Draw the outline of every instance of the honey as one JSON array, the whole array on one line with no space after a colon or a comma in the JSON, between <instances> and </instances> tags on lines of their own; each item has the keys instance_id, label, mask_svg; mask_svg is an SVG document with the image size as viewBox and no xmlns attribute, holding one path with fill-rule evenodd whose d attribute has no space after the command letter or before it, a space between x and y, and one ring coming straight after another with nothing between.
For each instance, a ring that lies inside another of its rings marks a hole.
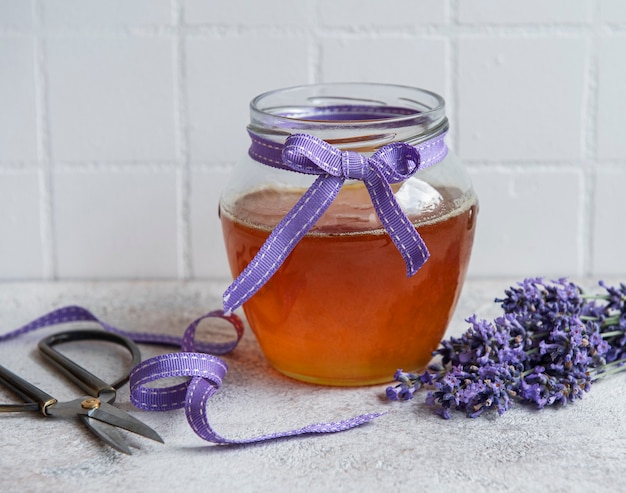
<instances>
[{"instance_id":1,"label":"honey","mask_svg":"<svg viewBox=\"0 0 626 493\"><path fill-rule=\"evenodd\" d=\"M477 202L472 190L463 192L453 187L440 187L436 189L442 200L409 217L430 250L430 258L414 276L408 278L402 257L379 221L362 182L343 187L336 199L310 231L298 244L275 274L243 307L247 319L267 359L280 372L300 380L329 385L361 385L391 381L396 369L415 370L425 367L442 338L452 315L464 281L474 236ZM222 227L231 270L234 277L244 269L261 247L273 228L293 206L302 194L302 190L265 187L245 194L221 211Z\"/></svg>"}]
</instances>

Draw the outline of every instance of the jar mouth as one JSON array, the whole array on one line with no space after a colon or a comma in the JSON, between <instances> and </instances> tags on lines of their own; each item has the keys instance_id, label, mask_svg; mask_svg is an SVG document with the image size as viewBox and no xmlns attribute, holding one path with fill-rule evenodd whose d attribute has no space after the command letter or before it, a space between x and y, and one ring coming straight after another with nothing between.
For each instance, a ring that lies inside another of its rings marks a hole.
<instances>
[{"instance_id":1,"label":"jar mouth","mask_svg":"<svg viewBox=\"0 0 626 493\"><path fill-rule=\"evenodd\" d=\"M297 86L275 90L261 94L253 99L250 104L251 121L248 130L276 140L293 133L308 133L331 142L374 140L384 142L399 140L410 142L432 137L447 130L448 122L445 113L445 101L441 96L428 90L407 86L376 83L347 83L326 83Z\"/></svg>"}]
</instances>

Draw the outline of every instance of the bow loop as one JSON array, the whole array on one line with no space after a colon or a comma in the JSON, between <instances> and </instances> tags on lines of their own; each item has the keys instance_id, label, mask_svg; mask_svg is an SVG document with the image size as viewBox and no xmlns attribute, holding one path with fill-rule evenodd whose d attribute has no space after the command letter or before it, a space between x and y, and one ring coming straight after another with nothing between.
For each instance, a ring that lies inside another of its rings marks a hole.
<instances>
[{"instance_id":1,"label":"bow loop","mask_svg":"<svg viewBox=\"0 0 626 493\"><path fill-rule=\"evenodd\" d=\"M284 163L293 170L303 173L310 174L328 174L338 177L342 176L342 156L341 151L326 142L311 135L305 134L292 134L286 141L282 153L282 159Z\"/></svg>"},{"instance_id":2,"label":"bow loop","mask_svg":"<svg viewBox=\"0 0 626 493\"><path fill-rule=\"evenodd\" d=\"M419 151L413 146L404 142L396 142L386 145L375 152L370 159L383 173L386 179L390 183L395 183L406 180L411 176L420 168L421 158Z\"/></svg>"}]
</instances>

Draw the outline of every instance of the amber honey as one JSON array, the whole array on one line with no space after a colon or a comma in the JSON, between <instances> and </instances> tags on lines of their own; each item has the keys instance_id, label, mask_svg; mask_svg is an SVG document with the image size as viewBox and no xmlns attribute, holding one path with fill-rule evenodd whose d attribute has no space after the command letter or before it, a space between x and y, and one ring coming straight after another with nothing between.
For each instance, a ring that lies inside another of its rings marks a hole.
<instances>
[{"instance_id":1,"label":"amber honey","mask_svg":"<svg viewBox=\"0 0 626 493\"><path fill-rule=\"evenodd\" d=\"M444 334L460 293L469 259L475 229L476 199L472 192L463 196L458 190L446 188L437 189L443 199L436 207L411 218L430 251L430 258L417 274L408 279L402 257L389 237L382 228L361 183L343 188L338 197L313 228L299 243L277 272L243 307L247 319L266 357L278 371L301 380L330 385L362 385L390 381L396 369L415 370L426 366ZM230 209L221 211L221 218L231 271L237 277L261 247L275 225L297 201L303 191L262 189L240 197Z\"/></svg>"}]
</instances>

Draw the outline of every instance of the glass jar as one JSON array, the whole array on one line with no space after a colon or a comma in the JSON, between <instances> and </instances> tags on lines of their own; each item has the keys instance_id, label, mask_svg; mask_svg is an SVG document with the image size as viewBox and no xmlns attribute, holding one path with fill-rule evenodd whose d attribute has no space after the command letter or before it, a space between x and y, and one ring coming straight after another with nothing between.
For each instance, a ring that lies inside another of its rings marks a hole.
<instances>
[{"instance_id":1,"label":"glass jar","mask_svg":"<svg viewBox=\"0 0 626 493\"><path fill-rule=\"evenodd\" d=\"M302 198L324 172L314 175L288 170L284 163L285 144L303 134L319 148L323 147L316 139L326 142L328 156L341 154L371 166L379 150L409 145L419 151L417 171L412 170L400 181L379 185L392 193L394 199L414 227L431 255L414 275L407 275L408 260L401 255L396 238L381 219L367 180L344 175L338 194L301 239L294 239L289 253L274 274L256 284L243 304L244 314L270 364L283 374L308 382L331 385L364 385L391 381L396 369L417 370L427 365L447 329L462 287L472 247L477 213L477 199L466 171L446 148L444 138L448 125L443 98L431 92L411 87L365 83L304 85L270 92L257 96L250 104L251 118L248 130L253 142L248 156L239 163L220 199L220 215L230 268L234 277L247 275L244 269L265 269L256 262L268 253L258 253L270 235L283 235L285 245L291 241L283 226L292 208L310 208L299 216L311 216L319 207ZM435 158L431 150L434 144L441 146Z\"/></svg>"}]
</instances>

